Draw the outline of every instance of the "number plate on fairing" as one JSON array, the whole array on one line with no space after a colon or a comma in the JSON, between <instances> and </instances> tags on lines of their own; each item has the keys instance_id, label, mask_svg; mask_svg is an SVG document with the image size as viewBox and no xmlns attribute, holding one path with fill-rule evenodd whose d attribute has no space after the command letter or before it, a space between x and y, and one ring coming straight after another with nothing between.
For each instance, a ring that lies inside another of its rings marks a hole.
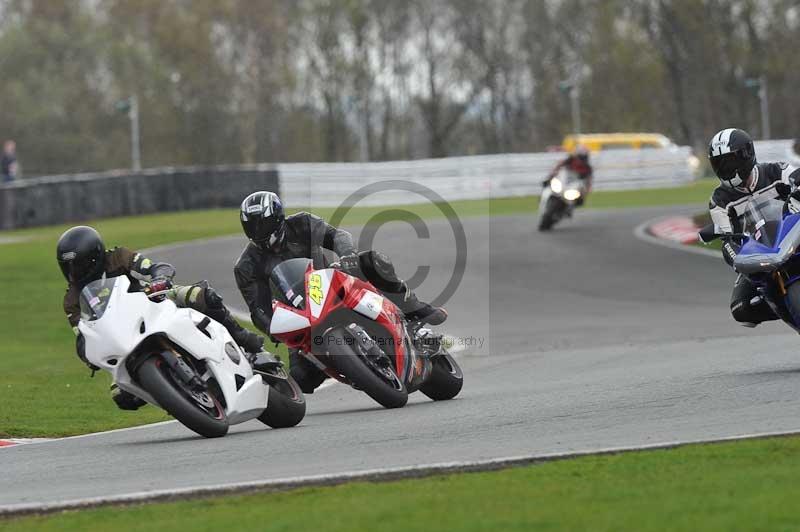
<instances>
[{"instance_id":1,"label":"number plate on fairing","mask_svg":"<svg viewBox=\"0 0 800 532\"><path fill-rule=\"evenodd\" d=\"M323 307L325 302L334 270L329 269L313 271L309 276L308 281L308 297L312 316L316 318L320 316Z\"/></svg>"}]
</instances>

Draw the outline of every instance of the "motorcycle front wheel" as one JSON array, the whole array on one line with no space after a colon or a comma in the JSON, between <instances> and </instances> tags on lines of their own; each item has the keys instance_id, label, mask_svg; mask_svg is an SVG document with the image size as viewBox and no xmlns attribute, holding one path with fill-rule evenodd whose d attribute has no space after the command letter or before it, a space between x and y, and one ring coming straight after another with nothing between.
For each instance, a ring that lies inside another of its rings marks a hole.
<instances>
[{"instance_id":1,"label":"motorcycle front wheel","mask_svg":"<svg viewBox=\"0 0 800 532\"><path fill-rule=\"evenodd\" d=\"M546 203L543 211L541 214L538 227L539 231L545 231L550 230L557 221L556 214L558 207L554 198L550 196Z\"/></svg>"},{"instance_id":2,"label":"motorcycle front wheel","mask_svg":"<svg viewBox=\"0 0 800 532\"><path fill-rule=\"evenodd\" d=\"M143 362L137 373L139 383L157 402L163 409L188 428L200 435L209 438L220 437L226 435L229 427L225 411L217 399L209 392L199 393L195 392L191 395L176 383L170 372L168 364L159 356L152 356Z\"/></svg>"},{"instance_id":3,"label":"motorcycle front wheel","mask_svg":"<svg viewBox=\"0 0 800 532\"><path fill-rule=\"evenodd\" d=\"M339 373L343 375L359 389L363 391L374 400L386 408L399 408L404 406L408 399L408 393L405 387L396 374L391 366L382 370L374 366L354 350L353 342L348 341L349 337L341 328L335 328L328 335L325 345L329 346L329 351L331 363Z\"/></svg>"}]
</instances>

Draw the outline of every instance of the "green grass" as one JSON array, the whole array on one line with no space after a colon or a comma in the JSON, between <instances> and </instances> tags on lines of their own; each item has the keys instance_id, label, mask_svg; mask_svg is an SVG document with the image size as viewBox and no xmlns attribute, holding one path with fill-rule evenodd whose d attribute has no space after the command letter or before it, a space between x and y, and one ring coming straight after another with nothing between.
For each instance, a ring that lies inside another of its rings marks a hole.
<instances>
[{"instance_id":1,"label":"green grass","mask_svg":"<svg viewBox=\"0 0 800 532\"><path fill-rule=\"evenodd\" d=\"M137 506L103 508L49 516L0 521L0 531L64 531L235 530L273 530L278 531L323 530L330 532L436 530L482 531L575 530L610 531L781 531L798 530L800 523L797 501L800 496L800 438L790 437L719 444L686 446L678 449L581 458L495 472L462 474L384 483L355 482L340 486Z\"/></svg>"},{"instance_id":2,"label":"green grass","mask_svg":"<svg viewBox=\"0 0 800 532\"><path fill-rule=\"evenodd\" d=\"M0 245L0 291L3 303L0 307L0 336L3 340L0 361L0 436L33 437L70 435L135 425L167 419L158 409L148 407L134 413L118 411L108 398L109 376L102 372L90 380L87 369L74 356L74 337L67 324L61 308L65 284L56 264L54 249L57 238L68 226L58 226L0 233L0 236L24 237L27 241ZM199 238L239 233L237 210L223 209L102 220L91 222L103 235L108 246L122 245L136 249ZM587 204L594 207L619 207L704 202L713 183L702 181L689 186L672 189L595 193ZM485 201L461 201L450 204L460 216L498 215L534 212L537 204L535 196ZM365 223L386 208L355 208L342 223L349 224ZM443 216L439 208L430 204L401 207L424 218ZM317 212L327 218L333 209L322 209Z\"/></svg>"}]
</instances>

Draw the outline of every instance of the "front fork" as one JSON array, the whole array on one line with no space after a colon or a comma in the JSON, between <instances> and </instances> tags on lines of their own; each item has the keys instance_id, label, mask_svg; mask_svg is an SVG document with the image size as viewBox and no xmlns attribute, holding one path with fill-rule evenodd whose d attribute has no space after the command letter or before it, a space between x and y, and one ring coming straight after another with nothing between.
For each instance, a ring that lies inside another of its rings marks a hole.
<instances>
[{"instance_id":1,"label":"front fork","mask_svg":"<svg viewBox=\"0 0 800 532\"><path fill-rule=\"evenodd\" d=\"M776 315L800 334L800 324L796 323L794 318L786 302L787 292L787 287L795 282L800 282L798 278L791 279L787 273L783 270L777 270L770 275L767 279L760 279L758 283L754 283L759 293L762 298Z\"/></svg>"}]
</instances>

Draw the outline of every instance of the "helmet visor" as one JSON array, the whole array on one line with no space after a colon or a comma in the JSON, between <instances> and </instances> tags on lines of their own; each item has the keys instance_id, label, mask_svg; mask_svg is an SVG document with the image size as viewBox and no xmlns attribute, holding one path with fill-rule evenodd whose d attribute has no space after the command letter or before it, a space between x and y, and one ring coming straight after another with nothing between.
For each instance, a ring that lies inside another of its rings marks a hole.
<instances>
[{"instance_id":1,"label":"helmet visor","mask_svg":"<svg viewBox=\"0 0 800 532\"><path fill-rule=\"evenodd\" d=\"M95 258L89 257L77 257L70 260L59 260L59 265L64 276L69 282L79 284L88 281L93 276L97 269L97 262Z\"/></svg>"},{"instance_id":2,"label":"helmet visor","mask_svg":"<svg viewBox=\"0 0 800 532\"><path fill-rule=\"evenodd\" d=\"M744 162L739 152L733 152L710 158L710 162L715 173L720 180L731 181L738 177L742 177L737 175Z\"/></svg>"},{"instance_id":3,"label":"helmet visor","mask_svg":"<svg viewBox=\"0 0 800 532\"><path fill-rule=\"evenodd\" d=\"M257 244L275 244L277 240L281 240L283 232L284 220L276 217L271 217L265 218L257 217L245 222L244 223L247 236Z\"/></svg>"}]
</instances>

